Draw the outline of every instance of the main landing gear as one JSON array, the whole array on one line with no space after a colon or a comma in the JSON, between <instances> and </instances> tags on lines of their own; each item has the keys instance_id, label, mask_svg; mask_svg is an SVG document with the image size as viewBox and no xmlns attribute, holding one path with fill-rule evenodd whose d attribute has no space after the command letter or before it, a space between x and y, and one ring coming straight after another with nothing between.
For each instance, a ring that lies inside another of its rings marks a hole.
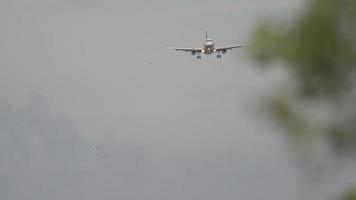
<instances>
[{"instance_id":1,"label":"main landing gear","mask_svg":"<svg viewBox=\"0 0 356 200\"><path fill-rule=\"evenodd\" d=\"M220 59L221 57L220 53L219 55L218 53L217 58Z\"/></svg>"},{"instance_id":2,"label":"main landing gear","mask_svg":"<svg viewBox=\"0 0 356 200\"><path fill-rule=\"evenodd\" d=\"M202 58L201 57L199 54L197 57L198 60Z\"/></svg>"}]
</instances>

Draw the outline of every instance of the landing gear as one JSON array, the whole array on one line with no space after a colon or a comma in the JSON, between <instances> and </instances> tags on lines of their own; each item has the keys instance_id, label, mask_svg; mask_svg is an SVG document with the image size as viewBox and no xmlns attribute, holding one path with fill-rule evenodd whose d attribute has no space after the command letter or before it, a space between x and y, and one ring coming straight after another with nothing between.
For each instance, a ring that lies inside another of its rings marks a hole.
<instances>
[{"instance_id":1,"label":"landing gear","mask_svg":"<svg viewBox=\"0 0 356 200\"><path fill-rule=\"evenodd\" d=\"M219 55L218 53L217 58L220 59L221 57L220 53Z\"/></svg>"},{"instance_id":2,"label":"landing gear","mask_svg":"<svg viewBox=\"0 0 356 200\"><path fill-rule=\"evenodd\" d=\"M202 58L201 57L199 54L197 57L198 60Z\"/></svg>"}]
</instances>

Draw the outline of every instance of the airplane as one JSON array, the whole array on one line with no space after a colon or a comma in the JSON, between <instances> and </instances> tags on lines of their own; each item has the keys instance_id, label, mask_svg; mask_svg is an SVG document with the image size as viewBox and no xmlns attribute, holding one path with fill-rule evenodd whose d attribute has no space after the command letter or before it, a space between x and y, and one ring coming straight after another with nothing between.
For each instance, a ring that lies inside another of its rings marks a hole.
<instances>
[{"instance_id":1,"label":"airplane","mask_svg":"<svg viewBox=\"0 0 356 200\"><path fill-rule=\"evenodd\" d=\"M166 48L178 51L190 52L192 56L193 56L197 55L197 59L201 59L201 55L199 54L203 53L207 55L211 55L213 53L217 53L217 57L218 59L221 58L221 54L226 54L227 50L231 50L236 48L240 48L247 45L240 45L230 46L220 47L216 48L214 45L214 41L213 40L208 38L208 32L206 32L206 38L203 44L203 48L180 48L168 47Z\"/></svg>"}]
</instances>

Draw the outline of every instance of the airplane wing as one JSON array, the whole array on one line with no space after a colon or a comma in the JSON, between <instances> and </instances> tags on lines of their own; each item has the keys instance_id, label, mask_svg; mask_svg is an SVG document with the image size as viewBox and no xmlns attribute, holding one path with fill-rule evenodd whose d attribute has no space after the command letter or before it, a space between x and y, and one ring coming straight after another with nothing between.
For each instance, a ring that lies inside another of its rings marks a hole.
<instances>
[{"instance_id":1,"label":"airplane wing","mask_svg":"<svg viewBox=\"0 0 356 200\"><path fill-rule=\"evenodd\" d=\"M240 48L246 46L248 46L248 44L243 45L242 43L242 45L237 45L233 46L219 47L214 49L218 52L219 52L223 51L221 52L225 51L226 53L226 50L231 50L236 48Z\"/></svg>"},{"instance_id":2,"label":"airplane wing","mask_svg":"<svg viewBox=\"0 0 356 200\"><path fill-rule=\"evenodd\" d=\"M166 48L171 49L177 51L192 52L194 52L199 53L197 52L201 53L203 49L201 48L180 48L168 47Z\"/></svg>"}]
</instances>

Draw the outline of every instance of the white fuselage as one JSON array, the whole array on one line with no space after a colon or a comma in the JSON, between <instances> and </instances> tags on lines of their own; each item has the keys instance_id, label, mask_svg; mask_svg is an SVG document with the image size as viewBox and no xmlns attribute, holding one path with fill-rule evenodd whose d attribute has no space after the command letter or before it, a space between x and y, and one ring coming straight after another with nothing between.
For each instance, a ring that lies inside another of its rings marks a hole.
<instances>
[{"instance_id":1,"label":"white fuselage","mask_svg":"<svg viewBox=\"0 0 356 200\"><path fill-rule=\"evenodd\" d=\"M213 53L214 51L215 53L214 42L212 39L206 39L204 43L203 51L201 51L205 54L209 55Z\"/></svg>"}]
</instances>

